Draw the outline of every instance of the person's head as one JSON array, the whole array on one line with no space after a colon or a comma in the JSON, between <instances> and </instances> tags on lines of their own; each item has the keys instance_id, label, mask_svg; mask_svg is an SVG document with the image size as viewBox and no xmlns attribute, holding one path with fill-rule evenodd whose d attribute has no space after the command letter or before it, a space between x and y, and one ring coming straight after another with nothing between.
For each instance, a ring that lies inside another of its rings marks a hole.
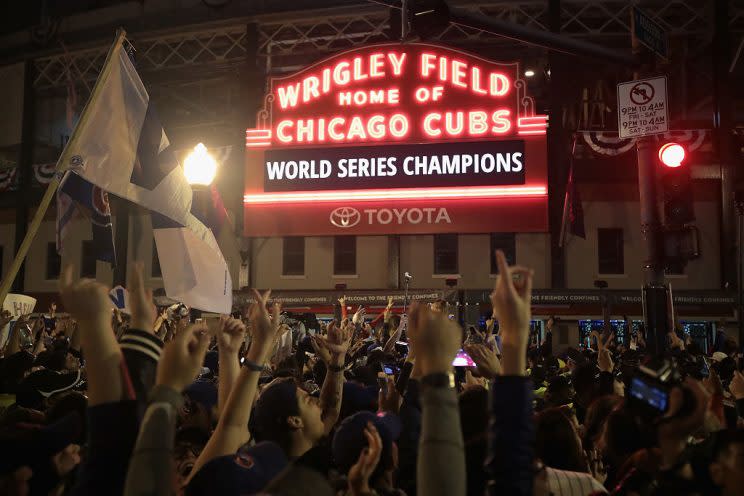
<instances>
[{"instance_id":1,"label":"person's head","mask_svg":"<svg viewBox=\"0 0 744 496\"><path fill-rule=\"evenodd\" d=\"M744 430L740 429L730 432L723 432L719 433L714 449L712 461L709 467L709 471L712 479L715 484L720 490L722 496L740 495L744 493Z\"/></svg>"},{"instance_id":2,"label":"person's head","mask_svg":"<svg viewBox=\"0 0 744 496\"><path fill-rule=\"evenodd\" d=\"M570 404L574 401L575 392L570 379L562 375L559 375L552 378L549 382L545 396L546 403L551 407L556 407Z\"/></svg>"},{"instance_id":3,"label":"person's head","mask_svg":"<svg viewBox=\"0 0 744 496\"><path fill-rule=\"evenodd\" d=\"M548 319L546 323L546 329L551 330L555 324L555 317L551 315Z\"/></svg>"},{"instance_id":4,"label":"person's head","mask_svg":"<svg viewBox=\"0 0 744 496\"><path fill-rule=\"evenodd\" d=\"M181 427L196 427L210 432L215 419L215 414L218 397L217 386L212 381L206 380L197 380L188 386L184 391L184 404L180 412Z\"/></svg>"},{"instance_id":5,"label":"person's head","mask_svg":"<svg viewBox=\"0 0 744 496\"><path fill-rule=\"evenodd\" d=\"M643 426L639 421L627 408L617 407L608 416L603 429L596 444L598 449L602 452L606 460L619 467L629 457L638 450L650 448L655 444L655 439L650 426Z\"/></svg>"},{"instance_id":6,"label":"person's head","mask_svg":"<svg viewBox=\"0 0 744 496\"><path fill-rule=\"evenodd\" d=\"M318 399L311 396L297 385L296 381L291 378L277 378L264 387L257 401L254 413L256 436L258 440L272 441L278 444L289 457L299 456L319 441L325 433L324 425L321 419L321 409Z\"/></svg>"},{"instance_id":7,"label":"person's head","mask_svg":"<svg viewBox=\"0 0 744 496\"><path fill-rule=\"evenodd\" d=\"M738 351L738 346L736 340L730 337L724 341L723 348L723 352L730 357L732 357L736 355Z\"/></svg>"},{"instance_id":8,"label":"person's head","mask_svg":"<svg viewBox=\"0 0 744 496\"><path fill-rule=\"evenodd\" d=\"M536 423L536 455L547 466L555 469L579 472L587 472L587 466L580 439L575 426L564 408L549 408L537 415Z\"/></svg>"},{"instance_id":9,"label":"person's head","mask_svg":"<svg viewBox=\"0 0 744 496\"><path fill-rule=\"evenodd\" d=\"M401 430L400 418L393 414L376 414L369 411L362 411L348 417L339 424L334 436L332 444L333 457L339 470L346 475L352 466L357 463L360 455L367 446L367 442L364 432L369 423L374 425L382 441L382 449L379 463L369 479L371 487L379 486L384 480L391 481L392 475L398 464L397 449L395 442L399 437Z\"/></svg>"},{"instance_id":10,"label":"person's head","mask_svg":"<svg viewBox=\"0 0 744 496\"><path fill-rule=\"evenodd\" d=\"M599 397L592 402L587 410L584 422L584 431L582 441L584 448L588 450L596 447L610 413L622 403L622 398L615 395L605 395Z\"/></svg>"},{"instance_id":11,"label":"person's head","mask_svg":"<svg viewBox=\"0 0 744 496\"><path fill-rule=\"evenodd\" d=\"M488 391L482 386L468 387L459 395L458 399L460 414L461 428L465 444L485 440L489 421L488 398Z\"/></svg>"},{"instance_id":12,"label":"person's head","mask_svg":"<svg viewBox=\"0 0 744 496\"><path fill-rule=\"evenodd\" d=\"M445 313L447 309L447 303L444 299L439 299L430 304L430 307L433 312L440 313Z\"/></svg>"},{"instance_id":13,"label":"person's head","mask_svg":"<svg viewBox=\"0 0 744 496\"><path fill-rule=\"evenodd\" d=\"M185 496L204 496L216 494L227 496L235 496L247 494L254 494L264 489L287 465L288 461L286 455L277 444L269 442L262 442L252 446L244 445L236 453L220 456L212 459L203 466L193 477L185 489Z\"/></svg>"}]
</instances>

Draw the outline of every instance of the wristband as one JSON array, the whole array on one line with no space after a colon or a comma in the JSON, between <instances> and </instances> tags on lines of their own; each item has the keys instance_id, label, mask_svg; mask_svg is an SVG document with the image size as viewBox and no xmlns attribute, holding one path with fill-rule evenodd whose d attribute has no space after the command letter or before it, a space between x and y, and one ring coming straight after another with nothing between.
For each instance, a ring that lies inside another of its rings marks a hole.
<instances>
[{"instance_id":1,"label":"wristband","mask_svg":"<svg viewBox=\"0 0 744 496\"><path fill-rule=\"evenodd\" d=\"M337 373L343 372L344 368L343 366L332 365L328 365L327 367L329 371Z\"/></svg>"},{"instance_id":2,"label":"wristband","mask_svg":"<svg viewBox=\"0 0 744 496\"><path fill-rule=\"evenodd\" d=\"M265 366L261 365L246 358L244 360L242 365L252 371L260 372L265 370Z\"/></svg>"},{"instance_id":3,"label":"wristband","mask_svg":"<svg viewBox=\"0 0 744 496\"><path fill-rule=\"evenodd\" d=\"M446 373L442 372L440 373L434 373L423 376L420 380L422 386L432 388L445 388L454 387L454 375L451 373Z\"/></svg>"}]
</instances>

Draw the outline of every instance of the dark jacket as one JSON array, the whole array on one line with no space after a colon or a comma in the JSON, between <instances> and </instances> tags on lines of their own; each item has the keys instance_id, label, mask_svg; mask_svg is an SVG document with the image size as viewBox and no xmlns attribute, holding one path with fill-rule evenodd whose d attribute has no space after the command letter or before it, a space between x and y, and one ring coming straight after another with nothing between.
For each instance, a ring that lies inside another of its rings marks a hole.
<instances>
[{"instance_id":1,"label":"dark jacket","mask_svg":"<svg viewBox=\"0 0 744 496\"><path fill-rule=\"evenodd\" d=\"M493 382L491 392L491 422L489 428L489 455L486 460L486 467L490 474L489 494L496 496L506 495L515 496L533 496L534 464L534 447L535 429L533 419L533 385L530 378L519 376L498 376Z\"/></svg>"}]
</instances>

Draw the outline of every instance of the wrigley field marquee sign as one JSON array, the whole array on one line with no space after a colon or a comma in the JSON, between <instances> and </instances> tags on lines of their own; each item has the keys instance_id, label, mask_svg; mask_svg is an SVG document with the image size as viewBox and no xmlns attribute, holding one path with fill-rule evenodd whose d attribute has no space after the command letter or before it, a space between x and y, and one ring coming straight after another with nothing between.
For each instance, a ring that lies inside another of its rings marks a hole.
<instances>
[{"instance_id":1,"label":"wrigley field marquee sign","mask_svg":"<svg viewBox=\"0 0 744 496\"><path fill-rule=\"evenodd\" d=\"M287 77L273 78L255 129L246 129L245 235L258 236L468 232L537 232L547 230L547 201L546 116L535 113L534 102L526 93L526 83L519 78L519 63L496 63L444 46L416 43L374 45L339 53Z\"/></svg>"}]
</instances>

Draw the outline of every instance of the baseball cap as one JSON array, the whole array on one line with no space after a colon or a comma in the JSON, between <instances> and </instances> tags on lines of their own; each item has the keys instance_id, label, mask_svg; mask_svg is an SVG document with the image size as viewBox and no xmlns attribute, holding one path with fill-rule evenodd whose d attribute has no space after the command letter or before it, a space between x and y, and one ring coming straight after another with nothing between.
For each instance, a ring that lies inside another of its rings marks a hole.
<instances>
[{"instance_id":1,"label":"baseball cap","mask_svg":"<svg viewBox=\"0 0 744 496\"><path fill-rule=\"evenodd\" d=\"M286 421L287 417L300 415L297 394L297 384L293 378L284 377L275 379L265 386L257 400L253 415L254 423L257 439L266 440L271 440L275 439L288 428Z\"/></svg>"},{"instance_id":2,"label":"baseball cap","mask_svg":"<svg viewBox=\"0 0 744 496\"><path fill-rule=\"evenodd\" d=\"M727 358L729 356L724 353L719 351L712 353L712 360L715 362L720 362Z\"/></svg>"},{"instance_id":3,"label":"baseball cap","mask_svg":"<svg viewBox=\"0 0 744 496\"><path fill-rule=\"evenodd\" d=\"M52 424L44 426L38 424L20 423L4 428L0 435L0 474L9 473L23 466L37 466L48 462L49 458L77 440L82 427L82 419L78 412L72 412Z\"/></svg>"},{"instance_id":4,"label":"baseball cap","mask_svg":"<svg viewBox=\"0 0 744 496\"><path fill-rule=\"evenodd\" d=\"M208 412L210 410L218 403L218 390L216 385L212 381L206 380L197 380L189 385L184 391L184 395L188 396L191 400L204 406Z\"/></svg>"},{"instance_id":5,"label":"baseball cap","mask_svg":"<svg viewBox=\"0 0 744 496\"><path fill-rule=\"evenodd\" d=\"M402 427L398 416L390 413L381 412L376 414L369 411L361 411L343 420L337 429L332 442L332 453L338 468L345 474L357 462L362 450L367 447L367 441L364 435L365 426L370 422L376 427L382 441L381 461L377 468L389 466L392 456L392 444L400 435Z\"/></svg>"},{"instance_id":6,"label":"baseball cap","mask_svg":"<svg viewBox=\"0 0 744 496\"><path fill-rule=\"evenodd\" d=\"M185 496L196 496L216 494L225 496L253 494L260 491L286 467L288 463L287 457L279 446L272 442L261 442L253 446L243 446L237 453L218 457L205 464L193 477L185 489Z\"/></svg>"}]
</instances>

